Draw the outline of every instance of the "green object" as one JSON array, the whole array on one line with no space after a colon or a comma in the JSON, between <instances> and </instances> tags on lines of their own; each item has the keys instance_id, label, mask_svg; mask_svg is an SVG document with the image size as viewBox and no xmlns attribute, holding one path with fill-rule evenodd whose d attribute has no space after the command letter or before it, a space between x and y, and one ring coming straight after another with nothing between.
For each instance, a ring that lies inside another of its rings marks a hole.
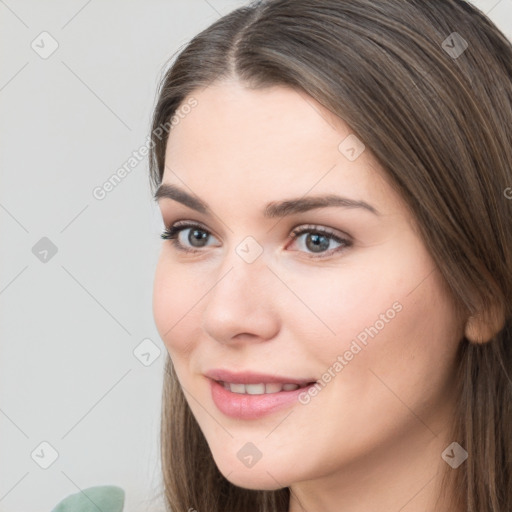
<instances>
[{"instance_id":1,"label":"green object","mask_svg":"<svg viewBox=\"0 0 512 512\"><path fill-rule=\"evenodd\" d=\"M122 512L124 504L125 495L124 490L119 487L107 485L105 486L96 486L85 489L82 491L71 495L62 500L51 512Z\"/></svg>"}]
</instances>

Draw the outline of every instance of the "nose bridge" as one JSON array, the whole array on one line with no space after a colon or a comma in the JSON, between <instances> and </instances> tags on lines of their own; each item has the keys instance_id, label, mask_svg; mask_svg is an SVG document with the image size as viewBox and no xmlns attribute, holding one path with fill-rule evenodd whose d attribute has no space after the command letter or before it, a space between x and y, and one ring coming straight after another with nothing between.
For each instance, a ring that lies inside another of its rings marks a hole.
<instances>
[{"instance_id":1,"label":"nose bridge","mask_svg":"<svg viewBox=\"0 0 512 512\"><path fill-rule=\"evenodd\" d=\"M203 312L203 326L210 336L220 341L228 341L240 333L250 334L263 338L271 337L277 325L275 308L272 303L272 292L269 288L269 276L272 272L267 268L262 247L253 239L245 238L225 256L215 282L210 290L206 299L206 306Z\"/></svg>"},{"instance_id":2,"label":"nose bridge","mask_svg":"<svg viewBox=\"0 0 512 512\"><path fill-rule=\"evenodd\" d=\"M234 286L232 292L239 293L238 286L244 287L248 286L257 288L266 282L269 271L266 265L267 258L262 245L253 236L249 235L243 238L237 243L230 247L224 257L219 274L219 279L223 280L228 279L227 286Z\"/></svg>"},{"instance_id":3,"label":"nose bridge","mask_svg":"<svg viewBox=\"0 0 512 512\"><path fill-rule=\"evenodd\" d=\"M238 307L243 310L261 309L262 300L265 295L265 288L268 284L268 278L266 274L270 272L266 266L262 248L260 254L256 254L255 247L253 243L244 240L236 246L231 249L225 257L217 277L216 283L211 291L209 303L220 302L223 307L227 303L232 307Z\"/></svg>"}]
</instances>

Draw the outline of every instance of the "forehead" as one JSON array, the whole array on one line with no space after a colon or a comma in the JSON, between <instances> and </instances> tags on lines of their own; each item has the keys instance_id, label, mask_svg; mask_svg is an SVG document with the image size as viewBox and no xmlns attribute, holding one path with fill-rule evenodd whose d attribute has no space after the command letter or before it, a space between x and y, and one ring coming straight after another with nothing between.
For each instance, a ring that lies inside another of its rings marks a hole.
<instances>
[{"instance_id":1,"label":"forehead","mask_svg":"<svg viewBox=\"0 0 512 512\"><path fill-rule=\"evenodd\" d=\"M167 153L177 153L181 154L193 146L202 152L215 148L217 153L228 147L233 154L239 146L245 149L258 149L267 148L275 154L281 153L304 152L318 146L317 153L327 148L336 149L339 142L350 134L350 129L340 118L334 115L314 99L303 92L282 86L277 86L256 90L246 88L237 82L229 81L213 84L192 94L198 104L172 129L169 139ZM299 151L305 143L304 151Z\"/></svg>"},{"instance_id":2,"label":"forehead","mask_svg":"<svg viewBox=\"0 0 512 512\"><path fill-rule=\"evenodd\" d=\"M263 197L267 200L282 199L283 195L300 196L310 193L351 193L355 199L371 198L375 201L382 201L383 185L382 173L375 159L367 147L355 160L347 158L346 145L354 142L354 134L346 123L304 92L281 86L255 90L246 88L237 82L219 82L190 94L198 104L171 129L166 150L166 165L163 182L188 185L198 196L208 197L208 190L224 191L231 202L235 193L241 203L249 203L253 197Z\"/></svg>"}]
</instances>

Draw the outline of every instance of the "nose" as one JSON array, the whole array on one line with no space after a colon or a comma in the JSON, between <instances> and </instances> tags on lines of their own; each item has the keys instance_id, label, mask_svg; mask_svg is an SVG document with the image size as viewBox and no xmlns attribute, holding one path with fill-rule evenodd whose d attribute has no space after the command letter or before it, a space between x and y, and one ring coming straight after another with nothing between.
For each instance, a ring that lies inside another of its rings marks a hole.
<instances>
[{"instance_id":1,"label":"nose","mask_svg":"<svg viewBox=\"0 0 512 512\"><path fill-rule=\"evenodd\" d=\"M275 337L279 329L279 314L277 306L278 294L275 276L267 266L262 256L252 263L245 262L236 253L227 258L212 287L205 297L206 305L203 311L202 324L205 331L210 337L223 344L235 344L267 341Z\"/></svg>"}]
</instances>

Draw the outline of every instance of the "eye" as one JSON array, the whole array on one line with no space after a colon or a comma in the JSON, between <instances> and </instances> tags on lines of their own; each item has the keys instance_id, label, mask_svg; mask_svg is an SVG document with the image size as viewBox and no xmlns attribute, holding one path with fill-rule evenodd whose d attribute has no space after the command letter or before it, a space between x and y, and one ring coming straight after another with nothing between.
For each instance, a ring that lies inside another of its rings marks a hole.
<instances>
[{"instance_id":1,"label":"eye","mask_svg":"<svg viewBox=\"0 0 512 512\"><path fill-rule=\"evenodd\" d=\"M291 231L290 236L293 243L303 242L303 245L313 258L326 257L350 247L352 243L350 240L340 237L333 232L325 228L313 225L306 225ZM174 247L181 251L195 253L201 252L201 248L206 247L210 237L212 236L210 232L202 226L198 224L185 221L180 221L167 228L161 235L162 239L170 240ZM330 248L331 243L338 244L338 247ZM180 236L187 233L186 236Z\"/></svg>"},{"instance_id":2,"label":"eye","mask_svg":"<svg viewBox=\"0 0 512 512\"><path fill-rule=\"evenodd\" d=\"M350 240L340 237L330 230L329 229L313 225L306 225L293 231L290 235L294 242L300 241L302 238L303 246L314 254L313 258L325 257L330 256L334 253L338 253L351 246L353 244ZM329 248L331 243L335 242L339 246L335 248Z\"/></svg>"},{"instance_id":3,"label":"eye","mask_svg":"<svg viewBox=\"0 0 512 512\"><path fill-rule=\"evenodd\" d=\"M199 252L201 248L206 246L205 242L207 241L209 236L211 236L210 232L198 224L182 221L181 222L177 222L171 226L166 228L164 232L161 234L161 238L171 240L171 243L179 250L187 252ZM181 238L180 234L190 230L187 236ZM182 242L185 237L186 243ZM188 242L192 247L187 246Z\"/></svg>"}]
</instances>

